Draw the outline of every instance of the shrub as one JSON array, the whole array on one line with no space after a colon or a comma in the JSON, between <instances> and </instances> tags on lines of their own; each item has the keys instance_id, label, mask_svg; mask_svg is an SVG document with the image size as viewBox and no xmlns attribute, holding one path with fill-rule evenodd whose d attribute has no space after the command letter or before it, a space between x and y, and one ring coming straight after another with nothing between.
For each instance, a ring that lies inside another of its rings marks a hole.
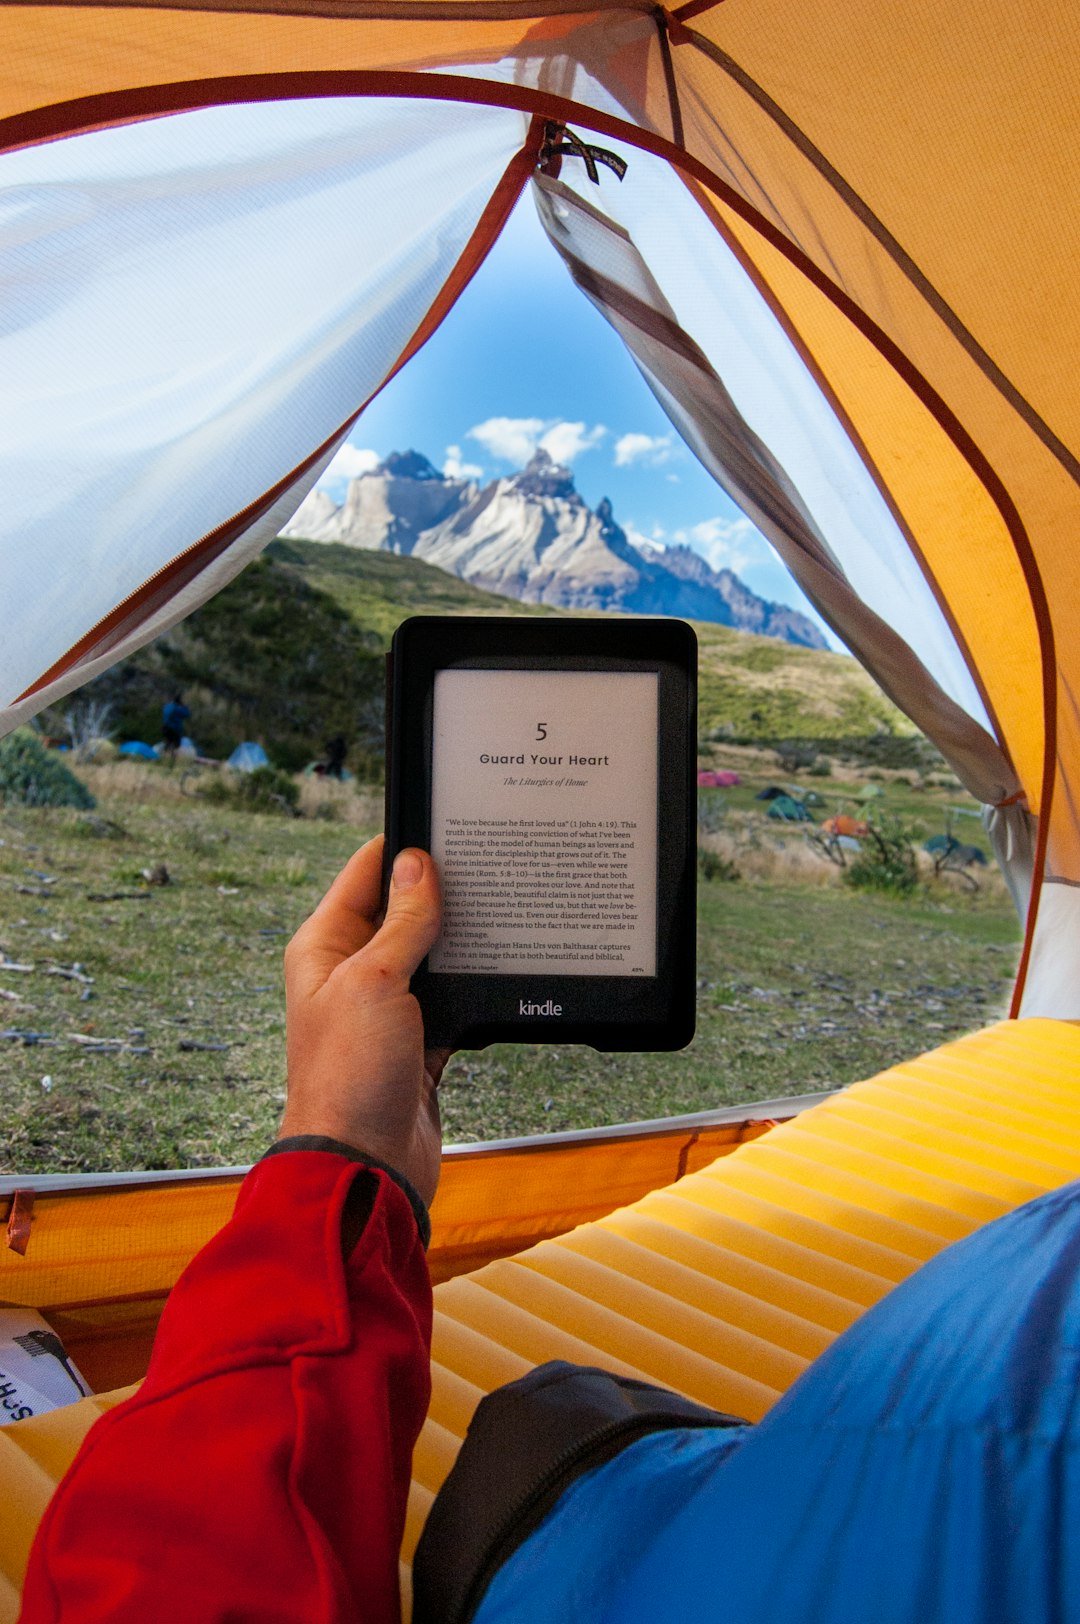
<instances>
[{"instance_id":1,"label":"shrub","mask_svg":"<svg viewBox=\"0 0 1080 1624\"><path fill-rule=\"evenodd\" d=\"M216 774L199 787L198 792L200 796L216 804L226 804L241 810L256 812L277 812L299 817L300 788L288 773L271 766L262 766L249 773L224 772Z\"/></svg>"},{"instance_id":2,"label":"shrub","mask_svg":"<svg viewBox=\"0 0 1080 1624\"><path fill-rule=\"evenodd\" d=\"M832 770L832 766L830 761L827 757L819 756L812 764L809 769L809 775L813 777L826 778L831 776Z\"/></svg>"},{"instance_id":3,"label":"shrub","mask_svg":"<svg viewBox=\"0 0 1080 1624\"><path fill-rule=\"evenodd\" d=\"M92 794L55 754L46 750L32 732L21 729L0 741L0 801L45 807L72 807L82 810L94 809L96 803Z\"/></svg>"},{"instance_id":4,"label":"shrub","mask_svg":"<svg viewBox=\"0 0 1080 1624\"><path fill-rule=\"evenodd\" d=\"M129 832L122 824L96 814L76 818L71 825L73 833L79 836L94 839L124 840L130 838Z\"/></svg>"},{"instance_id":5,"label":"shrub","mask_svg":"<svg viewBox=\"0 0 1080 1624\"><path fill-rule=\"evenodd\" d=\"M90 697L84 697L71 706L64 718L67 733L75 759L80 762L116 759L117 751L110 738L111 703Z\"/></svg>"},{"instance_id":6,"label":"shrub","mask_svg":"<svg viewBox=\"0 0 1080 1624\"><path fill-rule=\"evenodd\" d=\"M340 732L356 743L349 762L369 749L381 758L381 746L367 738L382 713L383 667L381 640L358 624L330 593L309 583L305 557L293 555L256 559L226 588L177 625L94 680L86 695L114 706L112 724L117 737L153 741L160 737L163 700L180 689L193 713L187 730L205 755L225 759L238 741L265 738L273 760L290 772L300 772L327 739ZM340 548L346 560L354 550Z\"/></svg>"},{"instance_id":7,"label":"shrub","mask_svg":"<svg viewBox=\"0 0 1080 1624\"><path fill-rule=\"evenodd\" d=\"M818 752L816 744L790 740L777 745L775 751L780 766L785 772L790 774L802 769L812 767L817 760Z\"/></svg>"},{"instance_id":8,"label":"shrub","mask_svg":"<svg viewBox=\"0 0 1080 1624\"><path fill-rule=\"evenodd\" d=\"M716 789L705 788L698 791L697 800L697 826L702 833L715 833L722 827L726 814L726 803L723 797Z\"/></svg>"},{"instance_id":9,"label":"shrub","mask_svg":"<svg viewBox=\"0 0 1080 1624\"><path fill-rule=\"evenodd\" d=\"M862 849L843 875L844 882L856 889L871 890L898 897L909 895L916 889L918 882L917 860L913 844L919 832L894 817L884 815L871 821Z\"/></svg>"},{"instance_id":10,"label":"shrub","mask_svg":"<svg viewBox=\"0 0 1080 1624\"><path fill-rule=\"evenodd\" d=\"M291 816L296 816L300 795L299 787L291 776L283 770L270 766L263 766L247 774L241 774L235 788L235 798L238 805L250 810L261 811L282 811Z\"/></svg>"},{"instance_id":11,"label":"shrub","mask_svg":"<svg viewBox=\"0 0 1080 1624\"><path fill-rule=\"evenodd\" d=\"M735 864L713 850L698 845L697 852L697 866L702 879L709 882L716 880L727 882L738 880L739 874Z\"/></svg>"}]
</instances>

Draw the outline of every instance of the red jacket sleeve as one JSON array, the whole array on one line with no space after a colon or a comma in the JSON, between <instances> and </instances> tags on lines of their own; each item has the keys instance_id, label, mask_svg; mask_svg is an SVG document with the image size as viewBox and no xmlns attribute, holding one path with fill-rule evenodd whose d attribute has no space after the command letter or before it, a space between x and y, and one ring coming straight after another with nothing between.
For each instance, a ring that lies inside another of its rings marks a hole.
<instances>
[{"instance_id":1,"label":"red jacket sleeve","mask_svg":"<svg viewBox=\"0 0 1080 1624\"><path fill-rule=\"evenodd\" d=\"M20 1624L392 1624L399 1618L398 1559L413 1447L428 1404L431 1292L416 1218L407 1196L387 1174L324 1151L296 1151L267 1158L244 1181L233 1219L192 1262L166 1303L147 1378L136 1396L96 1423L46 1511L31 1554ZM342 1256L342 1218L358 1201L371 1212L347 1261Z\"/></svg>"}]
</instances>

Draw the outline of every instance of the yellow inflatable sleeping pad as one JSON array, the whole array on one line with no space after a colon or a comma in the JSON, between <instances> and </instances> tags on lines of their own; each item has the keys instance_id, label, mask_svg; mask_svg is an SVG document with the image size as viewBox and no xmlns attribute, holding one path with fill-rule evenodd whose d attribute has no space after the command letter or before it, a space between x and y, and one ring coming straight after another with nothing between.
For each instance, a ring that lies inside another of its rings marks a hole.
<instances>
[{"instance_id":1,"label":"yellow inflatable sleeping pad","mask_svg":"<svg viewBox=\"0 0 1080 1624\"><path fill-rule=\"evenodd\" d=\"M597 1221L436 1287L432 1407L416 1449L402 1558L403 1588L408 1596L409 1564L430 1503L450 1467L482 1394L549 1358L568 1358L666 1384L705 1404L756 1420L842 1329L945 1245L1017 1206L1080 1175L1080 1029L1042 1019L1000 1024L912 1060L839 1093L712 1164ZM6 1513L0 1541L0 1624L13 1621L29 1543L53 1487L97 1414L124 1396L123 1390L0 1430L0 1492Z\"/></svg>"}]
</instances>

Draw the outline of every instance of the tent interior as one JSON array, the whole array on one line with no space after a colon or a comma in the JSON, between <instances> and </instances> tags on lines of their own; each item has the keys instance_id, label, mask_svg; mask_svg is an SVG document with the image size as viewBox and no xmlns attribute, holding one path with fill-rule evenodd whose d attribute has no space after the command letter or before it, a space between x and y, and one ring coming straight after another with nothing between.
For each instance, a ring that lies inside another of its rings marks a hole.
<instances>
[{"instance_id":1,"label":"tent interior","mask_svg":"<svg viewBox=\"0 0 1080 1624\"><path fill-rule=\"evenodd\" d=\"M976 796L1026 929L1012 1013L1038 1033L1080 1018L1080 811L1078 400L1071 333L1076 329L1077 11L1062 0L837 7L820 0L691 0L674 10L622 0L581 9L571 0L95 0L95 4L8 4L0 79L0 396L0 567L5 585L0 730L8 732L183 618L233 579L289 519L368 403L446 317L525 191L565 272L621 338L676 431L775 548L817 611ZM542 1175L558 1222L509 1237L509 1251L642 1195L617 1183L579 1214L553 1166ZM94 1258L96 1219L84 1205L40 1278ZM1034 1071L1050 1100L1065 1098L1066 1052L1049 1039ZM1024 1134L997 1085L949 1134L977 1133L983 1109ZM16 1301L33 1246L5 1252L0 1296ZM166 1233L165 1184L128 1235ZM63 481L39 477L56 441L70 450ZM105 1300L70 1278L60 1296L69 1306ZM836 1148L808 1134L824 1178ZM646 1177L660 1187L677 1177L661 1156Z\"/></svg>"}]
</instances>

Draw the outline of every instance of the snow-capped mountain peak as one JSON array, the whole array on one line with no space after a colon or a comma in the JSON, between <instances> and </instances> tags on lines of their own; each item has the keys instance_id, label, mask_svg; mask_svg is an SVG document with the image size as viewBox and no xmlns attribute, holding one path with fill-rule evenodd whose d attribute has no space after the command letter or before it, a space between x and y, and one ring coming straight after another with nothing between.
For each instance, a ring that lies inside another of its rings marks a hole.
<instances>
[{"instance_id":1,"label":"snow-capped mountain peak","mask_svg":"<svg viewBox=\"0 0 1080 1624\"><path fill-rule=\"evenodd\" d=\"M323 489L311 492L282 535L413 555L486 589L518 600L569 608L675 615L720 623L814 647L827 647L821 633L803 614L757 597L729 570L715 570L690 547L637 547L617 523L610 500L604 497L594 512L577 492L571 471L539 449L524 469L481 488L471 482L441 475L419 452L392 453L377 468L350 481L344 503L338 508Z\"/></svg>"}]
</instances>

